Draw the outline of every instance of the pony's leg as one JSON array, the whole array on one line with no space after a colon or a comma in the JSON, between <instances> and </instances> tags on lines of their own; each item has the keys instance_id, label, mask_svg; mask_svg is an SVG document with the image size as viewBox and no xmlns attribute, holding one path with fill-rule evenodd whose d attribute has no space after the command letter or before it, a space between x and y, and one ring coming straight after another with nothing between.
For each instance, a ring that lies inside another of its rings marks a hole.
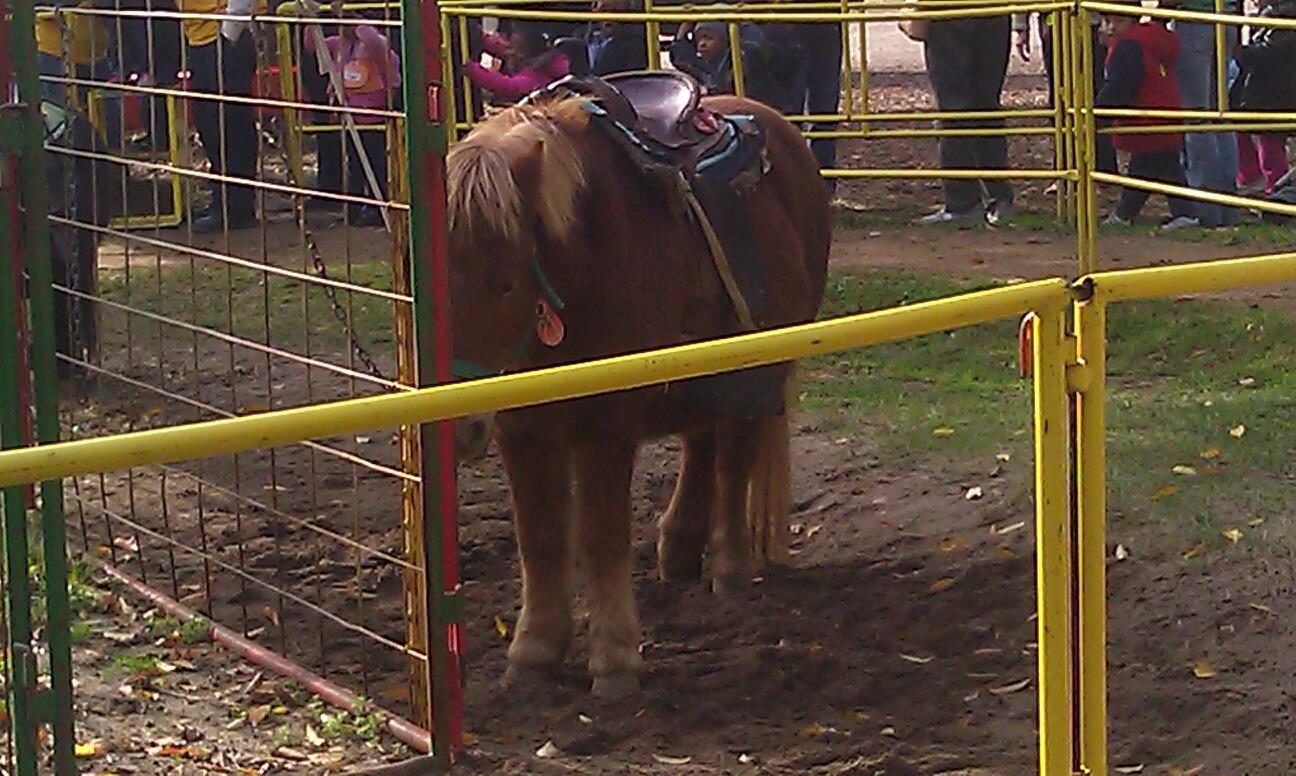
<instances>
[{"instance_id":1,"label":"pony's leg","mask_svg":"<svg viewBox=\"0 0 1296 776\"><path fill-rule=\"evenodd\" d=\"M702 559L711 527L716 478L715 471L716 437L714 428L685 436L679 476L671 502L659 522L658 561L660 577L667 582L690 582L700 579L702 574Z\"/></svg>"},{"instance_id":2,"label":"pony's leg","mask_svg":"<svg viewBox=\"0 0 1296 776\"><path fill-rule=\"evenodd\" d=\"M539 673L551 672L561 666L569 647L572 631L571 601L572 591L570 511L571 482L569 460L560 447L545 443L530 434L500 436L500 448L510 483L522 573L522 609L508 653L508 669L505 676L506 683Z\"/></svg>"},{"instance_id":3,"label":"pony's leg","mask_svg":"<svg viewBox=\"0 0 1296 776\"><path fill-rule=\"evenodd\" d=\"M632 517L630 490L636 445L626 440L613 440L605 444L590 444L577 449L575 455L579 541L586 560L589 579L589 668L593 678L593 694L604 697L618 697L634 692L638 686L638 672L643 662L639 651L640 633L632 582L630 534Z\"/></svg>"},{"instance_id":4,"label":"pony's leg","mask_svg":"<svg viewBox=\"0 0 1296 776\"><path fill-rule=\"evenodd\" d=\"M762 426L760 420L750 421L728 421L721 424L717 433L716 460L717 489L716 496L715 526L712 534L713 552L712 571L714 592L723 595L733 594L748 585L755 571L750 527L748 519L748 498L749 486L757 458Z\"/></svg>"}]
</instances>

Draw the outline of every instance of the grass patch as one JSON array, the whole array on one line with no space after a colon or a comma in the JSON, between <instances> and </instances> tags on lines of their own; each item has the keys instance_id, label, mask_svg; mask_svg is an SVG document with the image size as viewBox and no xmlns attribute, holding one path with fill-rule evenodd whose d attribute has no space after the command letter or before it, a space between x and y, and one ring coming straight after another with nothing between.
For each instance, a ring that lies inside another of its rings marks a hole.
<instances>
[{"instance_id":1,"label":"grass patch","mask_svg":"<svg viewBox=\"0 0 1296 776\"><path fill-rule=\"evenodd\" d=\"M124 270L101 275L101 295L107 300L152 314L242 338L298 350L310 339L312 351L344 349L347 345L345 325L336 318L323 287L250 269L216 266L204 262L191 271L188 266L164 267L133 267L128 276ZM336 290L337 299L347 311L358 337L368 346L394 342L394 302L365 294ZM128 319L132 335L143 340L135 346L148 349L157 336L159 322L112 307L103 308L105 334L125 337ZM391 264L383 262L353 263L349 280L344 267L330 267L330 278L384 291L392 290ZM167 338L194 336L184 329L164 324ZM105 344L105 353L113 348Z\"/></svg>"},{"instance_id":2,"label":"grass patch","mask_svg":"<svg viewBox=\"0 0 1296 776\"><path fill-rule=\"evenodd\" d=\"M1296 322L1280 312L1212 302L1155 302L1115 305L1109 312L1109 382L1108 441L1110 504L1113 518L1137 523L1170 521L1220 542L1220 530L1287 516L1296 504L1296 441L1288 432L1296 423L1296 376L1289 367L1296 358ZM805 406L864 439L889 465L934 465L960 473L991 469L996 453L1008 452L1017 460L1030 460L1031 385L1017 376L1016 321L1005 321L807 361L804 372ZM830 280L824 317L910 303L993 285L992 281L970 284L893 272L838 273ZM1193 473L1175 474L1175 466L1190 467Z\"/></svg>"}]
</instances>

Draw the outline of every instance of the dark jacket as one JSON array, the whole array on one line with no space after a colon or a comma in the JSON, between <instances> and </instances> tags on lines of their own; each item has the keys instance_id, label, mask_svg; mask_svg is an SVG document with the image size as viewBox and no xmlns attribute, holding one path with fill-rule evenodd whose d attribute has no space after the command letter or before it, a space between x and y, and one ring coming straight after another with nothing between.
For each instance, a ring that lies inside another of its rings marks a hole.
<instances>
[{"instance_id":1,"label":"dark jacket","mask_svg":"<svg viewBox=\"0 0 1296 776\"><path fill-rule=\"evenodd\" d=\"M1267 27L1252 27L1251 41L1235 50L1234 58L1240 69L1240 74L1233 86L1230 101L1236 109L1247 111L1296 111L1296 29L1283 29ZM1296 18L1296 0L1279 0L1263 7L1259 16L1264 17Z\"/></svg>"},{"instance_id":2,"label":"dark jacket","mask_svg":"<svg viewBox=\"0 0 1296 776\"><path fill-rule=\"evenodd\" d=\"M784 54L782 45L771 43L757 26L743 23L740 27L741 59L743 67L745 95L785 113L799 113L799 106L793 105L793 78L780 72ZM676 39L670 48L671 63L678 69L697 79L706 89L708 94L736 94L731 54L727 47L714 61L708 62L699 55L692 33Z\"/></svg>"},{"instance_id":3,"label":"dark jacket","mask_svg":"<svg viewBox=\"0 0 1296 776\"><path fill-rule=\"evenodd\" d=\"M603 76L615 73L648 70L647 34L645 26L640 24L619 23L611 26L611 35L605 35L592 24L582 36L590 53L590 63L591 71L594 75Z\"/></svg>"},{"instance_id":4,"label":"dark jacket","mask_svg":"<svg viewBox=\"0 0 1296 776\"><path fill-rule=\"evenodd\" d=\"M1134 26L1126 33L1111 40L1105 65L1106 79L1095 100L1096 107L1116 108L1179 109L1182 104L1174 67L1179 51L1179 41L1176 34L1158 22L1145 22ZM1145 133L1141 134L1114 134L1113 143L1117 149L1132 153L1151 153L1177 150L1183 146L1183 135L1179 133ZM1151 118L1116 119L1116 126L1165 124L1165 119Z\"/></svg>"}]
</instances>

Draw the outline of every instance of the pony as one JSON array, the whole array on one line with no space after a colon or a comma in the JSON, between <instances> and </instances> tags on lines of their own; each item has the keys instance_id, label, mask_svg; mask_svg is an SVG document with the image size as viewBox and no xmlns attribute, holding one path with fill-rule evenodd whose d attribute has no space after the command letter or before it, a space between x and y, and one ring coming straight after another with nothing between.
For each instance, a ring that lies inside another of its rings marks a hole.
<instances>
[{"instance_id":1,"label":"pony","mask_svg":"<svg viewBox=\"0 0 1296 776\"><path fill-rule=\"evenodd\" d=\"M742 332L701 228L656 189L626 151L594 124L580 97L553 95L509 108L484 121L449 151L446 167L451 321L454 358L493 373L551 366L703 340ZM763 562L786 563L786 523L791 501L789 431L786 409L757 418L725 413L690 400L685 381L497 413L493 418L462 419L455 435L461 458L483 452L492 426L509 483L522 576L521 611L508 652L505 683L550 676L564 663L572 636L573 567L578 559L587 573L589 614L588 665L595 697L616 697L637 691L642 662L632 569L630 489L638 447L648 439L677 435L683 439L681 466L672 500L658 523L658 568L664 582L683 583L701 580L705 553L716 593L739 591ZM752 116L765 133L767 170L742 201L762 266L769 291L764 327L803 323L815 318L825 290L832 220L827 193L803 135L773 109L743 98L717 95L702 102L714 113ZM775 364L778 390L790 396L795 364ZM561 297L561 319L545 301Z\"/></svg>"}]
</instances>

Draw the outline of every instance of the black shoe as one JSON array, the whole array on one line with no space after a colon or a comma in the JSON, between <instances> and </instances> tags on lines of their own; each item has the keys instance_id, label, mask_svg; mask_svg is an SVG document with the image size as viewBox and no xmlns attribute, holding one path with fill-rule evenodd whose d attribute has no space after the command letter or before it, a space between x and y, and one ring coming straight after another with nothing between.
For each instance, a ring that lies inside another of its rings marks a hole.
<instances>
[{"instance_id":1,"label":"black shoe","mask_svg":"<svg viewBox=\"0 0 1296 776\"><path fill-rule=\"evenodd\" d=\"M250 212L230 212L227 223L224 213L218 209L210 209L194 217L191 229L194 233L205 234L244 229L255 226L258 222L255 214Z\"/></svg>"}]
</instances>

